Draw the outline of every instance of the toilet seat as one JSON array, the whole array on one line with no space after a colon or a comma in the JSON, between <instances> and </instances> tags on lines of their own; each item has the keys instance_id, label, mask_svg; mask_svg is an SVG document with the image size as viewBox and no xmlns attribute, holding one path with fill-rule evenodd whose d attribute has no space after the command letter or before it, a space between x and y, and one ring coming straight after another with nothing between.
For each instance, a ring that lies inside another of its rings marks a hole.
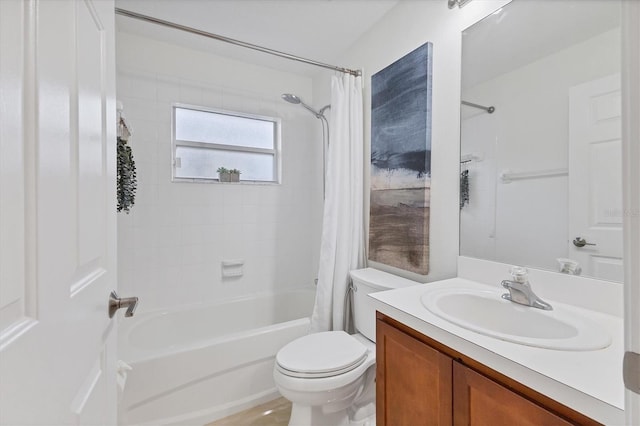
<instances>
[{"instance_id":1,"label":"toilet seat","mask_svg":"<svg viewBox=\"0 0 640 426\"><path fill-rule=\"evenodd\" d=\"M368 348L356 339L342 331L331 331L312 334L299 338L283 347L276 356L276 369L286 376L301 378L326 378L340 375L353 370L362 364L368 356Z\"/></svg>"}]
</instances>

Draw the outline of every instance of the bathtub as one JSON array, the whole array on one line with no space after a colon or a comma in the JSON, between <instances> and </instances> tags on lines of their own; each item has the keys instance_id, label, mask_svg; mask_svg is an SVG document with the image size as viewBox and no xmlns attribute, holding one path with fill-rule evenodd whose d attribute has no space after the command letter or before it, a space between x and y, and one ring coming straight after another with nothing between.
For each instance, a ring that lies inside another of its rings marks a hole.
<instances>
[{"instance_id":1,"label":"bathtub","mask_svg":"<svg viewBox=\"0 0 640 426\"><path fill-rule=\"evenodd\" d=\"M232 299L223 302L165 311L138 314L121 322L119 330L119 358L132 367L120 396L120 424L151 424L155 425L186 424L204 424L278 397L272 375L275 355L280 348L290 341L307 333L315 295L315 289L304 289Z\"/></svg>"}]
</instances>

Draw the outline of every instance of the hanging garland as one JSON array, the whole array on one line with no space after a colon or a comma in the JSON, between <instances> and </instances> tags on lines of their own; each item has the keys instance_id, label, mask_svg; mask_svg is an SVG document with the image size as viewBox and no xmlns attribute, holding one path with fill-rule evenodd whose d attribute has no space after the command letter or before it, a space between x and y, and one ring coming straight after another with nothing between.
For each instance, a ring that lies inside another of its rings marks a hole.
<instances>
[{"instance_id":1,"label":"hanging garland","mask_svg":"<svg viewBox=\"0 0 640 426\"><path fill-rule=\"evenodd\" d=\"M135 195L137 187L136 168L131 148L127 144L125 139L118 137L117 142L117 212L124 211L128 214L135 201Z\"/></svg>"}]
</instances>

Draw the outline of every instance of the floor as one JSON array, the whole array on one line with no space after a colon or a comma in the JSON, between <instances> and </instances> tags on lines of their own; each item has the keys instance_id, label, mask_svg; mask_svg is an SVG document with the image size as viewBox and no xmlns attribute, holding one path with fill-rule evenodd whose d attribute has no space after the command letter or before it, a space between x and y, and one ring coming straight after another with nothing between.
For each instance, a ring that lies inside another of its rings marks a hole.
<instances>
[{"instance_id":1,"label":"floor","mask_svg":"<svg viewBox=\"0 0 640 426\"><path fill-rule=\"evenodd\" d=\"M282 397L258 406L210 423L205 426L287 426L291 412L291 402Z\"/></svg>"}]
</instances>

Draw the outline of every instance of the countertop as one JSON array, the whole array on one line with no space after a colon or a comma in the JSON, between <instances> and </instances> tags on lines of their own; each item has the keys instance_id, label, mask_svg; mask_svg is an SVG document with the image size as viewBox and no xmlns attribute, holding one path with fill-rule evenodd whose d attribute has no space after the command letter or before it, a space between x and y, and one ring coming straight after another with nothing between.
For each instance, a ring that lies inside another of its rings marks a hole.
<instances>
[{"instance_id":1,"label":"countertop","mask_svg":"<svg viewBox=\"0 0 640 426\"><path fill-rule=\"evenodd\" d=\"M459 286L484 290L497 288L460 278L446 280L369 294L376 310L399 321L421 333L432 338L537 391L601 423L611 425L624 424L624 387L622 377L623 339L623 321L621 317L579 308L584 315L607 331L612 337L612 344L604 349L588 351L570 351L543 349L504 341L465 329L435 315L425 308L421 302L421 296L429 290ZM553 305L554 299L544 299Z\"/></svg>"}]
</instances>

